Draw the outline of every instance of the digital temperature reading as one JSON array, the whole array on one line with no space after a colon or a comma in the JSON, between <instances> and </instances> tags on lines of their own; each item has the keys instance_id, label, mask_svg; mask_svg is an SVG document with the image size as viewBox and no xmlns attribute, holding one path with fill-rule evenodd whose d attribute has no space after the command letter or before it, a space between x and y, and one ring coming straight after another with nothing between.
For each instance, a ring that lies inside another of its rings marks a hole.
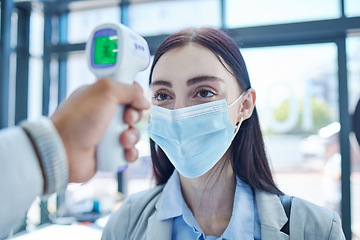
<instances>
[{"instance_id":1,"label":"digital temperature reading","mask_svg":"<svg viewBox=\"0 0 360 240\"><path fill-rule=\"evenodd\" d=\"M100 36L95 38L94 51L94 63L100 65L115 64L117 60L117 50L118 38L115 34L114 36Z\"/></svg>"}]
</instances>

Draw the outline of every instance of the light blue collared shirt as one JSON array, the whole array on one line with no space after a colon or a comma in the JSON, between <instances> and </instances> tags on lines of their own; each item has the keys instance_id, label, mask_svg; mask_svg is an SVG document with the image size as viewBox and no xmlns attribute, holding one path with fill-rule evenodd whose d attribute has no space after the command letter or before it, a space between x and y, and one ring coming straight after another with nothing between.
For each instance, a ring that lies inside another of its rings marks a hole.
<instances>
[{"instance_id":1,"label":"light blue collared shirt","mask_svg":"<svg viewBox=\"0 0 360 240\"><path fill-rule=\"evenodd\" d=\"M188 207L183 198L181 190L178 172L175 170L163 189L162 198L162 202L159 211L158 217L160 221L173 218L174 220L173 224L172 237L173 240L193 239L202 240L227 240L231 239L252 240L261 240L260 224L254 199L253 192L250 186L245 183L238 178L235 193L232 215L229 224L222 235L219 238L214 236L205 236L198 224L191 211Z\"/></svg>"}]
</instances>

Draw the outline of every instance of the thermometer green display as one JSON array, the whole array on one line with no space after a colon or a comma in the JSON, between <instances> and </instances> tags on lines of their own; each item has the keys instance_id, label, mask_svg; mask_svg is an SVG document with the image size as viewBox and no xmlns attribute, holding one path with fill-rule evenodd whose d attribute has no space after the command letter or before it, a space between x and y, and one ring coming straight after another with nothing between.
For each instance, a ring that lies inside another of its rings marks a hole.
<instances>
[{"instance_id":1,"label":"thermometer green display","mask_svg":"<svg viewBox=\"0 0 360 240\"><path fill-rule=\"evenodd\" d=\"M97 37L95 38L94 51L94 63L97 64L105 64L103 65L109 64L113 65L116 63L117 51L117 45L118 37L114 35L115 36L107 36Z\"/></svg>"}]
</instances>

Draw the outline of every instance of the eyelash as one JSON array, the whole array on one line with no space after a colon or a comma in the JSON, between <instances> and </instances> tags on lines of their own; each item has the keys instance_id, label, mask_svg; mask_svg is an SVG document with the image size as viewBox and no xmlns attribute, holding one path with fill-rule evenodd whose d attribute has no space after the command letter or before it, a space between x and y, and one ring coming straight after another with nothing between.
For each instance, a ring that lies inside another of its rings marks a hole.
<instances>
[{"instance_id":1,"label":"eyelash","mask_svg":"<svg viewBox=\"0 0 360 240\"><path fill-rule=\"evenodd\" d=\"M216 95L213 91L210 90L205 88L200 88L202 89L197 90L195 96L198 97L203 98L207 98L212 97ZM210 93L213 95L204 97L200 96L197 96L202 92L205 91L208 93Z\"/></svg>"},{"instance_id":2,"label":"eyelash","mask_svg":"<svg viewBox=\"0 0 360 240\"><path fill-rule=\"evenodd\" d=\"M171 97L167 94L163 92L155 92L153 96L154 99L158 101L161 101L168 100L169 97ZM161 95L166 95L166 98L168 99L159 99L157 98Z\"/></svg>"},{"instance_id":3,"label":"eyelash","mask_svg":"<svg viewBox=\"0 0 360 240\"><path fill-rule=\"evenodd\" d=\"M205 88L200 88L202 89L198 89L195 94L194 97L204 98L208 98L212 97L216 95L213 91ZM168 94L160 91L154 93L153 98L154 99L158 101L163 101L168 100L172 97ZM211 96L199 96L200 93L201 95L201 92L205 92L203 91L207 92L207 95L208 95L210 92ZM158 98L162 95L166 95L166 99L160 99Z\"/></svg>"}]
</instances>

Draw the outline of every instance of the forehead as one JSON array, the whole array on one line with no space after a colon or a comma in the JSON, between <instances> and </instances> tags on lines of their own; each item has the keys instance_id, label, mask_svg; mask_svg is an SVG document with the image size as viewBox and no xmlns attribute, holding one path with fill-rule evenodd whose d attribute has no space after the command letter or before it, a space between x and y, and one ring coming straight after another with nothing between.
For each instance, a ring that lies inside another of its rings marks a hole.
<instances>
[{"instance_id":1,"label":"forehead","mask_svg":"<svg viewBox=\"0 0 360 240\"><path fill-rule=\"evenodd\" d=\"M229 71L230 67L222 60L207 48L198 45L192 44L188 44L188 45L170 50L161 56L155 66L153 72L152 77L152 81L159 79L163 80L180 79L188 79L200 75L211 75L224 78L235 78Z\"/></svg>"}]
</instances>

